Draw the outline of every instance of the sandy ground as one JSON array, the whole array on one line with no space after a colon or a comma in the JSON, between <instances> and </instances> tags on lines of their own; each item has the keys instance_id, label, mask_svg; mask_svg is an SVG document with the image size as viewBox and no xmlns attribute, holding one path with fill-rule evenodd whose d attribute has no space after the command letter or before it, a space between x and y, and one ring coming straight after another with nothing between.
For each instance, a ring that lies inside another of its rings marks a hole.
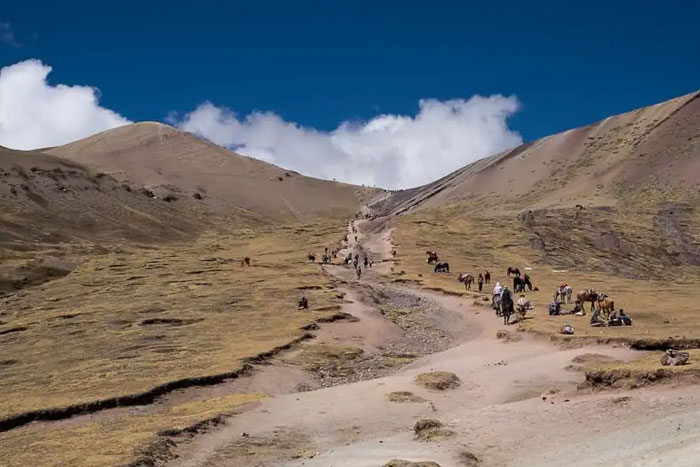
<instances>
[{"instance_id":1,"label":"sandy ground","mask_svg":"<svg viewBox=\"0 0 700 467\"><path fill-rule=\"evenodd\" d=\"M442 466L472 465L463 462L463 452L475 454L482 465L543 466L580 465L697 465L700 452L700 395L691 387L661 386L625 392L589 392L576 389L584 376L567 368L575 357L590 353L607 355L624 361L639 354L622 347L592 346L574 349L563 349L519 332L518 339L506 341L496 338L496 332L504 327L491 311L471 305L461 298L420 291L413 291L435 300L443 307L463 315L471 336L467 342L440 353L426 356L387 377L301 393L278 395L231 419L227 424L181 445L174 466L223 465L355 466L380 466L394 458L437 461ZM413 381L417 374L437 370L453 372L463 381L460 387L442 392L426 390ZM417 441L411 428L419 418L440 419L455 435L432 442ZM364 345L377 345L381 334L399 332L356 304L347 308L365 322L363 334L369 336ZM391 250L386 231L376 236L358 235L358 240L377 257L386 257ZM387 394L393 391L411 391L426 402L397 403L387 400ZM269 440L272 451L266 455L253 455L251 440ZM337 327L326 338L340 338L344 329ZM371 275L364 275L363 280L372 281Z\"/></svg>"}]
</instances>

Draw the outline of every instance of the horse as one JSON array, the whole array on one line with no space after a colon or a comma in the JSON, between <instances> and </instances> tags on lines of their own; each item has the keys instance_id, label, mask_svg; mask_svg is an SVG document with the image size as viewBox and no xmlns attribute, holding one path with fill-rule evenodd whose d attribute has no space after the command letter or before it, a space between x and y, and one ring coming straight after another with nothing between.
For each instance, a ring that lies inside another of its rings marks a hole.
<instances>
[{"instance_id":1,"label":"horse","mask_svg":"<svg viewBox=\"0 0 700 467\"><path fill-rule=\"evenodd\" d=\"M553 299L562 303L566 304L571 302L573 293L573 288L569 285L565 285L564 288L560 287L556 289Z\"/></svg>"},{"instance_id":2,"label":"horse","mask_svg":"<svg viewBox=\"0 0 700 467\"><path fill-rule=\"evenodd\" d=\"M315 262L316 258L316 254L314 253L309 253L307 256L308 261L311 262Z\"/></svg>"},{"instance_id":3,"label":"horse","mask_svg":"<svg viewBox=\"0 0 700 467\"><path fill-rule=\"evenodd\" d=\"M614 301L607 296L601 295L595 300L594 305L595 311L604 322L608 322L612 313L614 310Z\"/></svg>"},{"instance_id":4,"label":"horse","mask_svg":"<svg viewBox=\"0 0 700 467\"><path fill-rule=\"evenodd\" d=\"M426 251L426 255L427 257L426 262L429 264L434 264L438 262L439 261L439 257L437 253L436 252Z\"/></svg>"},{"instance_id":5,"label":"horse","mask_svg":"<svg viewBox=\"0 0 700 467\"><path fill-rule=\"evenodd\" d=\"M486 269L484 276L484 280L485 284L490 284L491 275L489 271L487 270Z\"/></svg>"},{"instance_id":6,"label":"horse","mask_svg":"<svg viewBox=\"0 0 700 467\"><path fill-rule=\"evenodd\" d=\"M444 272L449 273L449 263L445 262L440 262L435 265L434 271L435 273Z\"/></svg>"},{"instance_id":7,"label":"horse","mask_svg":"<svg viewBox=\"0 0 700 467\"><path fill-rule=\"evenodd\" d=\"M507 270L507 275L509 278L511 274L514 274L516 276L520 276L520 272L519 268L515 267L508 267Z\"/></svg>"},{"instance_id":8,"label":"horse","mask_svg":"<svg viewBox=\"0 0 700 467\"><path fill-rule=\"evenodd\" d=\"M514 311L514 305L511 293L507 288L504 288L501 294L499 307L502 315L504 319L504 325L510 325L510 317Z\"/></svg>"},{"instance_id":9,"label":"horse","mask_svg":"<svg viewBox=\"0 0 700 467\"><path fill-rule=\"evenodd\" d=\"M458 276L457 280L465 285L465 290L471 290L471 286L474 282L474 278L471 274L467 273L462 273Z\"/></svg>"},{"instance_id":10,"label":"horse","mask_svg":"<svg viewBox=\"0 0 700 467\"><path fill-rule=\"evenodd\" d=\"M514 292L519 293L523 291L524 291L525 285L523 279L518 275L517 275L513 277L513 286Z\"/></svg>"},{"instance_id":11,"label":"horse","mask_svg":"<svg viewBox=\"0 0 700 467\"><path fill-rule=\"evenodd\" d=\"M493 295L492 300L492 307L496 312L496 316L501 316L501 309L500 307L501 299L500 295Z\"/></svg>"},{"instance_id":12,"label":"horse","mask_svg":"<svg viewBox=\"0 0 700 467\"><path fill-rule=\"evenodd\" d=\"M584 305L587 301L591 303L591 311L594 311L594 302L598 299L598 294L594 290L589 288L585 290L579 291L577 294L577 298L575 303L580 305L582 309Z\"/></svg>"}]
</instances>

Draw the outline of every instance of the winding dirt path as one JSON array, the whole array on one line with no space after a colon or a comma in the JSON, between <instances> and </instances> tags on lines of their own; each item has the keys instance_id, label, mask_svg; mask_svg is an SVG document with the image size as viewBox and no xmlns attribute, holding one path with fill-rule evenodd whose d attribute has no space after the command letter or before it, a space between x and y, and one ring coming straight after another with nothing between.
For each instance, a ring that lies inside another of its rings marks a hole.
<instances>
[{"instance_id":1,"label":"winding dirt path","mask_svg":"<svg viewBox=\"0 0 700 467\"><path fill-rule=\"evenodd\" d=\"M462 321L449 323L466 342L442 352L425 356L389 376L302 393L278 395L242 414L233 417L225 425L181 445L174 466L224 465L351 466L380 466L394 458L437 461L441 466L466 465L465 451L477 456L481 465L548 466L577 465L694 465L700 455L700 397L693 388L653 388L624 392L585 392L575 389L583 375L567 368L577 356L594 353L624 360L638 355L629 349L604 346L563 349L523 333L517 333L519 339L507 342L496 338L496 332L504 327L490 310L475 306L461 298L418 290L410 292L435 302L452 315L460 316ZM374 311L354 300L346 309L361 321L333 328L325 338L346 339L359 330L366 348L381 346L383 336L390 341L401 333ZM416 374L436 370L454 372L463 382L458 388L442 392L426 390L415 383ZM375 257L375 264L390 264L390 237L386 230L377 234L358 233L358 242ZM412 428L419 418L436 418L454 432L453 436L430 442L416 441ZM390 402L386 394L395 391L410 391L425 402L409 403ZM375 267L354 283L374 283L383 272ZM332 275L349 278L353 269L331 268ZM355 248L353 233L350 248Z\"/></svg>"}]
</instances>

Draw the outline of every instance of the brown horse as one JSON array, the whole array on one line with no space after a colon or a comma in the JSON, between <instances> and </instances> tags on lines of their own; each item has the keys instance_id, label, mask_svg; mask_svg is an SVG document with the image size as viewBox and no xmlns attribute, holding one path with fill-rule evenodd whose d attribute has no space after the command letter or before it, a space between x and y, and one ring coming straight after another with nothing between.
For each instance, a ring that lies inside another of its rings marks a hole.
<instances>
[{"instance_id":1,"label":"brown horse","mask_svg":"<svg viewBox=\"0 0 700 467\"><path fill-rule=\"evenodd\" d=\"M439 261L439 257L437 253L436 252L426 251L427 260L425 261L429 264L434 264L438 262Z\"/></svg>"},{"instance_id":2,"label":"brown horse","mask_svg":"<svg viewBox=\"0 0 700 467\"><path fill-rule=\"evenodd\" d=\"M461 273L458 277L458 281L465 284L465 290L471 290L471 287L474 281L474 276L468 273Z\"/></svg>"},{"instance_id":3,"label":"brown horse","mask_svg":"<svg viewBox=\"0 0 700 467\"><path fill-rule=\"evenodd\" d=\"M607 323L610 319L611 314L614 310L614 301L608 297L605 296L600 299L595 300L594 305L595 311L602 320Z\"/></svg>"},{"instance_id":4,"label":"brown horse","mask_svg":"<svg viewBox=\"0 0 700 467\"><path fill-rule=\"evenodd\" d=\"M520 276L520 272L519 268L515 267L508 267L507 270L507 275L509 278L511 274L515 275L516 276Z\"/></svg>"},{"instance_id":5,"label":"brown horse","mask_svg":"<svg viewBox=\"0 0 700 467\"><path fill-rule=\"evenodd\" d=\"M579 305L583 308L584 303L589 302L591 303L591 311L595 311L594 304L598 297L598 294L594 290L589 288L585 290L579 291L577 294L577 298L575 303Z\"/></svg>"},{"instance_id":6,"label":"brown horse","mask_svg":"<svg viewBox=\"0 0 700 467\"><path fill-rule=\"evenodd\" d=\"M316 258L316 254L314 253L309 253L307 256L308 261L311 262L315 262Z\"/></svg>"}]
</instances>

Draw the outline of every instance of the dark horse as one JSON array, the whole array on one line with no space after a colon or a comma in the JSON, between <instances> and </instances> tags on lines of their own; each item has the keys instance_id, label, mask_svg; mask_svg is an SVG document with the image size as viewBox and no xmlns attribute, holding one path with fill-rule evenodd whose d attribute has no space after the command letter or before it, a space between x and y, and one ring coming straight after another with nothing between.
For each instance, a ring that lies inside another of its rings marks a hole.
<instances>
[{"instance_id":1,"label":"dark horse","mask_svg":"<svg viewBox=\"0 0 700 467\"><path fill-rule=\"evenodd\" d=\"M433 264L438 263L439 259L439 257L437 253L436 252L426 251L427 260L425 261L429 264Z\"/></svg>"},{"instance_id":2,"label":"dark horse","mask_svg":"<svg viewBox=\"0 0 700 467\"><path fill-rule=\"evenodd\" d=\"M511 274L514 274L516 276L520 276L520 272L519 268L515 267L508 267L507 270L507 275L509 278Z\"/></svg>"},{"instance_id":3,"label":"dark horse","mask_svg":"<svg viewBox=\"0 0 700 467\"><path fill-rule=\"evenodd\" d=\"M313 262L315 262L316 258L316 254L314 253L309 253L307 256L308 261Z\"/></svg>"},{"instance_id":4,"label":"dark horse","mask_svg":"<svg viewBox=\"0 0 700 467\"><path fill-rule=\"evenodd\" d=\"M525 290L525 281L518 275L517 275L513 277L513 289L515 293L519 293Z\"/></svg>"},{"instance_id":5,"label":"dark horse","mask_svg":"<svg viewBox=\"0 0 700 467\"><path fill-rule=\"evenodd\" d=\"M435 265L434 272L436 273L441 272L445 272L449 273L449 263L445 262L439 262Z\"/></svg>"},{"instance_id":6,"label":"dark horse","mask_svg":"<svg viewBox=\"0 0 700 467\"><path fill-rule=\"evenodd\" d=\"M514 304L510 290L504 288L501 294L499 307L504 320L504 325L509 325L510 317L514 311Z\"/></svg>"}]
</instances>

